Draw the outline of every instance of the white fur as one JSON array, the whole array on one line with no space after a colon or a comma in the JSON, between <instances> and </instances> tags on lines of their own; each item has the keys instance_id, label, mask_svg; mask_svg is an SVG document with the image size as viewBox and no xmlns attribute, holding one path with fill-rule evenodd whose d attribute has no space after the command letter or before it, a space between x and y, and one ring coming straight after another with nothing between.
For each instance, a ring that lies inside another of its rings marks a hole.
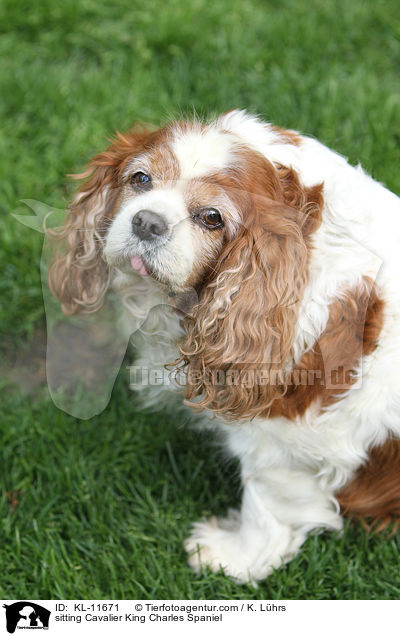
<instances>
[{"instance_id":1,"label":"white fur","mask_svg":"<svg viewBox=\"0 0 400 636\"><path fill-rule=\"evenodd\" d=\"M295 350L298 359L316 341L325 328L329 314L328 305L344 288L355 287L365 275L377 280L380 296L385 300L385 320L378 350L363 360L358 373L358 380L340 401L321 411L316 403L296 423L283 418L263 419L231 426L218 419L210 423L223 437L229 453L241 460L244 491L241 510L221 520L213 519L196 523L186 544L192 566L197 570L208 564L214 571L221 567L239 581L262 579L297 552L310 530L326 527L340 530L342 523L334 493L350 479L365 458L371 444L384 441L390 433L400 435L400 200L357 167L350 166L345 159L313 139L302 137L300 146L287 143L268 125L242 111L233 111L213 123L207 131L179 137L173 145L187 176L206 172L229 163L229 150L235 141L254 148L270 160L294 168L305 186L310 186L324 182L324 206L322 224L315 236L310 269L310 279L302 304L296 335ZM148 336L139 335L141 365L161 365L174 359L176 352L175 343L180 334L179 317L169 310L158 308L148 330ZM146 288L150 304L163 302L160 290L152 280L137 277L126 286L134 299L137 290ZM125 222L131 222L132 207L121 211L121 232L117 240L121 241ZM143 313L142 308L134 301L131 314ZM112 252L113 228L107 246ZM156 388L153 401L158 402L160 387ZM188 250L194 249L186 233ZM165 199L165 210L169 205L169 194ZM184 249L182 259L189 258Z\"/></svg>"},{"instance_id":2,"label":"white fur","mask_svg":"<svg viewBox=\"0 0 400 636\"><path fill-rule=\"evenodd\" d=\"M172 150L178 160L181 170L180 177L184 180L201 177L214 170L220 170L225 168L231 158L231 154L232 140L230 135L223 134L221 130L214 126L210 126L205 134L202 129L184 134L178 134L172 144Z\"/></svg>"},{"instance_id":3,"label":"white fur","mask_svg":"<svg viewBox=\"0 0 400 636\"><path fill-rule=\"evenodd\" d=\"M196 253L190 225L187 218L186 207L181 193L173 189L162 189L148 192L126 202L122 206L108 233L104 252L108 262L112 265L121 266L121 261L127 261L130 255L138 254L162 271L168 278L173 277L177 286L183 284L192 270ZM167 222L171 233L171 238L166 238L164 249L160 248L159 242L155 252L151 244L147 248L143 248L143 244L132 232L131 227L134 216L142 209L149 209L162 215Z\"/></svg>"}]
</instances>

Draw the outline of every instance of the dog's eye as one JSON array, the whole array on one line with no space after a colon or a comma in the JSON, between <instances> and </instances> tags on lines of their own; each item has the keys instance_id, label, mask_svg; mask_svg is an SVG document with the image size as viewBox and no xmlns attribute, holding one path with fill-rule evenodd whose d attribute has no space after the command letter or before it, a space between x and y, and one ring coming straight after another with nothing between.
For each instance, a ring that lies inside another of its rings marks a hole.
<instances>
[{"instance_id":1,"label":"dog's eye","mask_svg":"<svg viewBox=\"0 0 400 636\"><path fill-rule=\"evenodd\" d=\"M202 223L204 225L209 229L213 229L222 228L224 224L221 215L219 211L213 208L209 208L201 211L196 216Z\"/></svg>"},{"instance_id":2,"label":"dog's eye","mask_svg":"<svg viewBox=\"0 0 400 636\"><path fill-rule=\"evenodd\" d=\"M140 190L148 190L152 188L152 181L150 176L144 173L139 171L134 174L131 178L131 184L135 189Z\"/></svg>"}]
</instances>

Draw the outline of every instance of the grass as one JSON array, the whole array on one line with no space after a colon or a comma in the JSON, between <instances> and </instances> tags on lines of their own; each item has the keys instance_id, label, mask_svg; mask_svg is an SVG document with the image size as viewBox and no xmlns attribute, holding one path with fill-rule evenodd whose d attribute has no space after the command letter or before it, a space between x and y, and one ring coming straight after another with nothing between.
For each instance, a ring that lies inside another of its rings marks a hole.
<instances>
[{"instance_id":1,"label":"grass","mask_svg":"<svg viewBox=\"0 0 400 636\"><path fill-rule=\"evenodd\" d=\"M237 586L221 574L198 577L187 568L182 542L188 532L190 522L202 515L216 514L239 502L239 486L234 465L221 465L219 454L207 438L180 427L165 417L139 415L121 377L110 405L100 417L84 422L75 420L58 411L46 400L29 407L23 398L9 397L3 406L8 428L4 435L1 463L4 492L0 501L2 524L2 574L0 596L7 598L187 598L191 599L236 598L274 599L287 598L394 598L400 594L397 553L398 541L393 537L370 536L360 528L348 526L343 537L324 535L310 537L301 553L291 564L275 573L256 590L249 586ZM13 512L10 490L20 502Z\"/></svg>"},{"instance_id":2,"label":"grass","mask_svg":"<svg viewBox=\"0 0 400 636\"><path fill-rule=\"evenodd\" d=\"M66 174L80 171L92 154L104 148L106 138L139 120L158 123L180 113L210 114L244 106L279 125L298 129L317 137L366 169L396 192L400 192L399 155L400 107L400 10L396 0L367 1L323 0L215 0L129 2L125 0L101 3L96 0L66 0L62 3L3 0L0 6L0 273L0 320L2 365L23 371L19 361L28 359L44 323L39 271L42 236L15 222L10 213L27 211L20 199L33 198L58 208L67 207L72 190ZM310 537L299 557L255 588L236 585L219 573L199 578L186 567L182 543L193 520L238 504L240 493L234 465L223 465L210 439L179 426L167 415L150 416L140 413L127 388L127 376L122 372L107 411L87 422L75 420L54 407L44 389L27 390L0 376L1 404L0 490L1 523L0 540L0 596L4 598L342 598L399 598L399 535L368 535L361 527L348 524L342 538L328 534Z\"/></svg>"}]
</instances>

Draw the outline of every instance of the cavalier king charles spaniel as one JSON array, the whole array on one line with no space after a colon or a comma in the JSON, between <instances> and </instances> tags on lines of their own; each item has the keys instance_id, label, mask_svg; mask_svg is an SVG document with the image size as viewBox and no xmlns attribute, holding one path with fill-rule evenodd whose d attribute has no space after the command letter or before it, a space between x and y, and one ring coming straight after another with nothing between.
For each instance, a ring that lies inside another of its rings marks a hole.
<instances>
[{"instance_id":1,"label":"cavalier king charles spaniel","mask_svg":"<svg viewBox=\"0 0 400 636\"><path fill-rule=\"evenodd\" d=\"M138 367L168 370L168 382L143 387L147 402L159 407L179 397L184 409L196 412L196 422L217 432L228 454L240 460L243 495L240 510L230 511L226 518L203 519L194 524L185 545L193 569L221 569L240 582L261 580L296 554L310 531L323 528L342 529L344 515L361 518L370 526L386 527L400 515L400 205L397 197L363 171L312 138L268 124L243 111L233 110L210 122L176 120L161 129L135 128L126 134L119 134L107 149L93 158L86 172L79 176L85 179L57 240L59 244L49 274L49 286L67 314L90 313L100 310L108 290L115 290L123 301L126 333L132 335ZM137 325L150 306L150 314Z\"/></svg>"}]
</instances>

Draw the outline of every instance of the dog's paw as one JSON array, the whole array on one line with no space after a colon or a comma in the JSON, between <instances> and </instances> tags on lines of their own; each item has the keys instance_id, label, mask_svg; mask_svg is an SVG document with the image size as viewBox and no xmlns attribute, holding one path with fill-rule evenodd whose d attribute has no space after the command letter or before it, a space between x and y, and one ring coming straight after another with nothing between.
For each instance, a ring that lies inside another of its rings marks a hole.
<instances>
[{"instance_id":1,"label":"dog's paw","mask_svg":"<svg viewBox=\"0 0 400 636\"><path fill-rule=\"evenodd\" d=\"M243 539L240 534L239 514L231 510L230 516L224 519L219 519L215 517L195 523L192 527L191 534L185 542L185 548L189 555L188 563L197 573L208 567L215 572L222 570L225 574L230 576L240 583L250 582L254 585L255 579L252 572L252 565L248 558L249 554L243 551ZM264 575L268 574L267 570Z\"/></svg>"},{"instance_id":2,"label":"dog's paw","mask_svg":"<svg viewBox=\"0 0 400 636\"><path fill-rule=\"evenodd\" d=\"M189 554L189 564L197 573L208 567L215 572L222 570L226 575L230 576L240 583L249 583L256 585L256 581L263 579L276 569L293 558L306 538L306 531L297 530L270 517L269 524L259 526L251 524L243 525L239 511L230 511L227 518L219 519L215 517L195 523L192 527L191 533L184 546Z\"/></svg>"}]
</instances>

